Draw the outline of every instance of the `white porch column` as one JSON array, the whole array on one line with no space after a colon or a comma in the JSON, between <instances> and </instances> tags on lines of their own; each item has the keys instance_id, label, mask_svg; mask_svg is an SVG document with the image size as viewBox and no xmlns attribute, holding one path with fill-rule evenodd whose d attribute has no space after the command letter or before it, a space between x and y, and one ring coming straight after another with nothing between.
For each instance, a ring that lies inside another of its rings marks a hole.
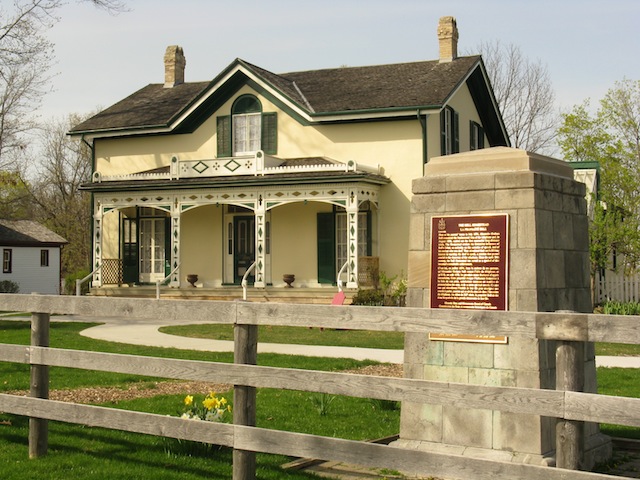
<instances>
[{"instance_id":1,"label":"white porch column","mask_svg":"<svg viewBox=\"0 0 640 480\"><path fill-rule=\"evenodd\" d=\"M347 275L347 281L346 288L358 288L358 209L358 190L352 187L349 191L346 210L347 214L347 231L348 249L347 256L348 260Z\"/></svg>"},{"instance_id":2,"label":"white porch column","mask_svg":"<svg viewBox=\"0 0 640 480\"><path fill-rule=\"evenodd\" d=\"M172 273L178 266L180 261L180 205L176 199L172 204L171 219L171 230L170 228L171 236L171 269ZM171 287L180 287L181 269L177 269L171 276L169 283Z\"/></svg>"},{"instance_id":3,"label":"white porch column","mask_svg":"<svg viewBox=\"0 0 640 480\"><path fill-rule=\"evenodd\" d=\"M102 265L102 230L104 211L100 201L97 201L95 206L93 218L93 262L92 271L95 271L92 281L94 286L102 286L102 270L97 268Z\"/></svg>"},{"instance_id":4,"label":"white porch column","mask_svg":"<svg viewBox=\"0 0 640 480\"><path fill-rule=\"evenodd\" d=\"M265 271L266 263L266 227L265 223L266 215L266 209L265 202L261 193L256 203L254 212L255 216L255 256L256 266L254 271L255 279L254 288L266 288L266 283Z\"/></svg>"}]
</instances>

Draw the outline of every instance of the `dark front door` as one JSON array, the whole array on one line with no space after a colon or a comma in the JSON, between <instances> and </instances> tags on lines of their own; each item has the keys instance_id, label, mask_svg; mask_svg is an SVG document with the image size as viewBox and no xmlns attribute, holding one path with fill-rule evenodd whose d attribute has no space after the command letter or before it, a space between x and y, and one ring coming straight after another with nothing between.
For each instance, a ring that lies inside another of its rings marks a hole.
<instances>
[{"instance_id":1,"label":"dark front door","mask_svg":"<svg viewBox=\"0 0 640 480\"><path fill-rule=\"evenodd\" d=\"M123 218L122 229L123 236L122 249L123 271L123 283L139 283L138 240L138 227L137 219L131 218Z\"/></svg>"},{"instance_id":2,"label":"dark front door","mask_svg":"<svg viewBox=\"0 0 640 480\"><path fill-rule=\"evenodd\" d=\"M327 213L318 213L317 218L317 244L318 276L318 282L324 284L334 284L336 281L336 249L335 216L333 212Z\"/></svg>"},{"instance_id":3,"label":"dark front door","mask_svg":"<svg viewBox=\"0 0 640 480\"><path fill-rule=\"evenodd\" d=\"M251 266L255 259L255 216L236 216L234 219L234 283L239 284L248 268ZM250 282L255 282L253 273L246 279Z\"/></svg>"}]
</instances>

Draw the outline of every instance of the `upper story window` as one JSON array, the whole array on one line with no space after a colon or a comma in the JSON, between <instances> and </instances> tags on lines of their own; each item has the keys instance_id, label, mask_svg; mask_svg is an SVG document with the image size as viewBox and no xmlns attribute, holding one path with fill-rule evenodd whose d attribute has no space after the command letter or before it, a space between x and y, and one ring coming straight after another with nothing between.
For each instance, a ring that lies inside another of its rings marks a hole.
<instances>
[{"instance_id":1,"label":"upper story window","mask_svg":"<svg viewBox=\"0 0 640 480\"><path fill-rule=\"evenodd\" d=\"M241 95L233 104L230 116L222 116L217 118L217 157L225 157L252 154L261 149L270 154L275 154L277 149L277 117L275 112L262 112L262 106L259 100L253 95Z\"/></svg>"},{"instance_id":2,"label":"upper story window","mask_svg":"<svg viewBox=\"0 0 640 480\"><path fill-rule=\"evenodd\" d=\"M470 121L470 150L484 149L484 130L481 125L473 121Z\"/></svg>"},{"instance_id":3,"label":"upper story window","mask_svg":"<svg viewBox=\"0 0 640 480\"><path fill-rule=\"evenodd\" d=\"M452 107L447 106L442 109L440 116L441 140L441 155L447 155L459 152L459 119L458 114Z\"/></svg>"}]
</instances>

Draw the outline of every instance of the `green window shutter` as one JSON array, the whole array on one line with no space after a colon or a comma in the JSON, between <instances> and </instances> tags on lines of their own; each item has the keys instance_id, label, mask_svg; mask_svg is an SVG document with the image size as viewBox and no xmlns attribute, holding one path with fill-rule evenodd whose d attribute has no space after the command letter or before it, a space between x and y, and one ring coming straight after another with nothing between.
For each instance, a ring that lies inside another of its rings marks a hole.
<instances>
[{"instance_id":1,"label":"green window shutter","mask_svg":"<svg viewBox=\"0 0 640 480\"><path fill-rule=\"evenodd\" d=\"M336 281L335 251L336 253L335 238L335 217L333 212L317 213L317 252L318 274L318 282L326 284L334 284Z\"/></svg>"},{"instance_id":2,"label":"green window shutter","mask_svg":"<svg viewBox=\"0 0 640 480\"><path fill-rule=\"evenodd\" d=\"M232 155L231 148L231 116L221 116L217 118L217 157L229 157Z\"/></svg>"},{"instance_id":3,"label":"green window shutter","mask_svg":"<svg viewBox=\"0 0 640 480\"><path fill-rule=\"evenodd\" d=\"M446 155L447 151L446 144L447 146L446 117L446 112L444 107L440 113L440 127L441 133L440 137L441 143L441 155Z\"/></svg>"},{"instance_id":4,"label":"green window shutter","mask_svg":"<svg viewBox=\"0 0 640 480\"><path fill-rule=\"evenodd\" d=\"M452 125L453 144L452 153L459 153L459 116L457 112L453 110L452 113L453 127Z\"/></svg>"},{"instance_id":5,"label":"green window shutter","mask_svg":"<svg viewBox=\"0 0 640 480\"><path fill-rule=\"evenodd\" d=\"M261 148L266 154L276 155L277 151L277 112L270 112L268 113L262 113L262 118Z\"/></svg>"},{"instance_id":6,"label":"green window shutter","mask_svg":"<svg viewBox=\"0 0 640 480\"><path fill-rule=\"evenodd\" d=\"M474 150L476 149L477 141L477 135L478 131L476 122L470 121L469 125L470 139L470 150Z\"/></svg>"}]
</instances>

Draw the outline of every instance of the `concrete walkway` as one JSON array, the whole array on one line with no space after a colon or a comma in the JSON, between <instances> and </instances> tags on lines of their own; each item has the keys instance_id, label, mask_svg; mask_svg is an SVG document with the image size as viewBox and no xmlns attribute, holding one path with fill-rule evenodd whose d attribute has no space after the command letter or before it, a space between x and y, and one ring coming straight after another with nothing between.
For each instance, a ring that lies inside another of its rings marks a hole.
<instances>
[{"instance_id":1,"label":"concrete walkway","mask_svg":"<svg viewBox=\"0 0 640 480\"><path fill-rule=\"evenodd\" d=\"M165 347L191 350L225 352L233 352L233 342L227 341L191 338L160 333L159 328L167 325L159 323L132 323L129 319L90 328L81 332L83 336L96 339L139 345ZM359 360L369 359L385 363L403 364L404 352L400 350L327 346L316 346L263 343L258 342L258 353L273 353L319 357L348 358ZM596 361L598 367L640 368L640 356L597 356Z\"/></svg>"}]
</instances>

